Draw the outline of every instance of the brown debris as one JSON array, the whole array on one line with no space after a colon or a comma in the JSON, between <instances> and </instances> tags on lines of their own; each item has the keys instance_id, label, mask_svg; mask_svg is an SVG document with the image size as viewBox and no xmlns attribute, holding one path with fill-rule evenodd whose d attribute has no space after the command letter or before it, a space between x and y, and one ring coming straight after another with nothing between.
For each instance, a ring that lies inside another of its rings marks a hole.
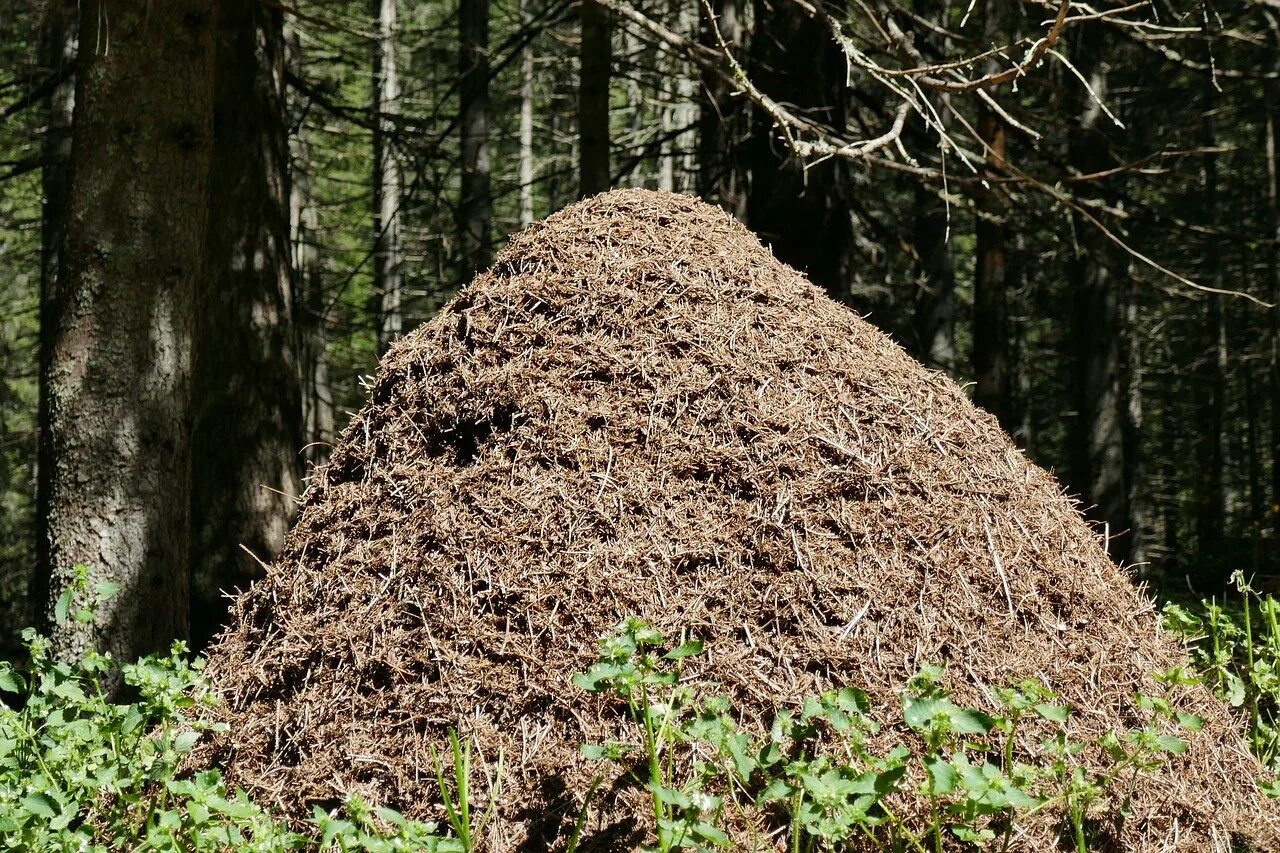
<instances>
[{"instance_id":1,"label":"brown debris","mask_svg":"<svg viewBox=\"0 0 1280 853\"><path fill-rule=\"evenodd\" d=\"M495 266L384 358L369 403L350 425L330 464L316 473L288 547L264 580L237 601L235 622L212 651L209 670L226 701L231 733L202 751L255 797L301 818L356 791L419 818L438 817L429 747L442 750L449 725L475 736L486 768L505 755L502 806L490 849L538 849L570 824L599 765L582 759L577 745L616 735L618 710L571 686L570 677L594 660L597 639L628 614L647 618L670 637L685 629L708 644L687 675L707 692L727 692L750 724L823 689L854 683L872 692L882 720L898 720L900 688L923 662L944 664L958 701L991 708L991 688L1038 676L1079 710L1073 732L1080 741L1135 724L1134 692L1159 692L1151 673L1186 662L1177 643L1159 631L1152 603L1118 571L1051 476L1029 462L949 378L923 369L876 329L779 262L742 225L699 201L664 193L625 189L579 203L516 235ZM1209 720L1187 754L1143 779L1114 846L1125 850L1226 849L1232 838L1280 850L1280 814L1256 789L1259 766L1248 754L1224 705L1193 688L1179 702ZM588 832L644 814L638 800L594 802ZM1017 839L1019 850L1047 849L1056 817ZM1020 747L1028 759L1047 732L1028 731Z\"/></svg>"}]
</instances>

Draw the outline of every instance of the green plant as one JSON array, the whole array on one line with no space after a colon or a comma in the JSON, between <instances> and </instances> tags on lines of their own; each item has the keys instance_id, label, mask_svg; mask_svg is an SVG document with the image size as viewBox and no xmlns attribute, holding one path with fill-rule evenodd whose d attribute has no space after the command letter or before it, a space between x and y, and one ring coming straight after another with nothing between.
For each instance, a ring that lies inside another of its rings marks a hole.
<instances>
[{"instance_id":1,"label":"green plant","mask_svg":"<svg viewBox=\"0 0 1280 853\"><path fill-rule=\"evenodd\" d=\"M574 676L574 684L590 693L612 693L625 700L629 716L641 727L647 774L642 784L650 795L657 834L658 850L698 849L729 844L729 838L713 823L723 804L721 799L704 794L697 786L685 791L669 783L664 761L670 745L680 739L680 724L690 698L687 691L672 689L678 684L681 661L702 651L701 641L685 642L661 654L667 640L643 620L630 618L619 625L615 634L600 641L600 657L587 671ZM634 747L629 744L584 745L582 752L588 758L621 761Z\"/></svg>"},{"instance_id":2,"label":"green plant","mask_svg":"<svg viewBox=\"0 0 1280 853\"><path fill-rule=\"evenodd\" d=\"M500 796L504 757L499 754L494 781L491 785L486 809L473 824L471 807L473 802L471 790L472 766L470 741L461 741L455 729L450 728L448 733L452 760L452 770L451 785L446 782L445 771L439 758L432 749L433 763L448 822L455 835L460 848L465 853L471 853L475 848L475 840L480 837L495 813Z\"/></svg>"},{"instance_id":3,"label":"green plant","mask_svg":"<svg viewBox=\"0 0 1280 853\"><path fill-rule=\"evenodd\" d=\"M1257 592L1239 571L1231 577L1241 596L1234 601L1211 599L1192 606L1169 603L1164 607L1164 626L1189 643L1193 661L1206 683L1220 698L1247 714L1249 746L1272 774L1280 774L1280 599Z\"/></svg>"},{"instance_id":4,"label":"green plant","mask_svg":"<svg viewBox=\"0 0 1280 853\"><path fill-rule=\"evenodd\" d=\"M333 813L316 808L309 833L294 832L284 821L249 800L243 791L229 792L218 770L209 769L183 777L179 765L209 727L195 711L215 701L199 660L189 661L184 644L176 643L169 652L119 667L123 682L138 698L130 703L114 703L104 690L104 677L116 664L93 650L70 662L52 658L48 640L30 628L23 635L27 659L21 667L0 663L0 849L34 851L255 851L314 849L377 853L416 850L448 852L463 850L458 840L437 834L435 826L409 821L391 809L372 809L356 797ZM74 586L57 601L56 619L92 620L94 608L117 591L109 584L90 586L87 571L80 570Z\"/></svg>"},{"instance_id":5,"label":"green plant","mask_svg":"<svg viewBox=\"0 0 1280 853\"><path fill-rule=\"evenodd\" d=\"M740 730L728 698L716 696L701 702L679 679L684 660L703 651L700 642L683 642L665 653L666 640L648 624L631 618L618 626L616 635L602 639L600 659L574 681L586 691L616 695L639 730L640 740L583 746L585 756L616 763L652 797L658 850L709 849L731 843L720 824L727 809L776 812L792 853L860 847L937 853L954 843L1007 850L1019 822L1047 808L1060 808L1071 826L1071 841L1080 852L1088 849L1090 810L1106 798L1121 815L1140 771L1155 769L1167 755L1185 751L1188 743L1167 730L1197 731L1203 721L1178 711L1165 697L1135 697L1145 725L1086 744L1073 742L1067 731L1072 712L1046 685L1033 679L994 691L1000 707L994 712L961 706L945 690L943 669L925 665L902 692L902 730L915 735L879 753L869 746L882 729L866 693L852 686L804 699L798 712L780 709L763 738ZM1015 760L1017 739L1032 719L1060 730L1041 747L1047 759L1034 765ZM928 819L923 827L909 825L889 805L894 797L915 794L928 802ZM1104 754L1111 762L1103 772L1090 772L1080 758L1087 751ZM1159 673L1160 682L1172 688L1194 680L1186 672Z\"/></svg>"}]
</instances>

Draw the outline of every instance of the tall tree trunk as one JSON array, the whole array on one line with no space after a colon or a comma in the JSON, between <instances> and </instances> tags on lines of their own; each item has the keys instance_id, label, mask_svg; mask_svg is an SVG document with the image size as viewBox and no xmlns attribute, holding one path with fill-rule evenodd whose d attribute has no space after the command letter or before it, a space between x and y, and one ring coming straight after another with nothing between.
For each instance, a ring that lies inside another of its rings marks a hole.
<instances>
[{"instance_id":1,"label":"tall tree trunk","mask_svg":"<svg viewBox=\"0 0 1280 853\"><path fill-rule=\"evenodd\" d=\"M1260 533L1265 516L1265 506L1266 496L1263 488L1262 465L1262 431L1261 396L1252 365L1248 365L1244 371L1246 415L1246 460L1248 487L1249 523L1251 534L1255 537Z\"/></svg>"},{"instance_id":2,"label":"tall tree trunk","mask_svg":"<svg viewBox=\"0 0 1280 853\"><path fill-rule=\"evenodd\" d=\"M975 212L975 257L971 363L975 381L973 401L997 417L1006 430L1013 431L1009 389L1008 363L1009 351L1007 227L1005 221L1005 203L992 182L989 188L980 189ZM1007 157L1007 130L1001 118L984 104L980 109L978 132L987 150L984 176L992 180L1001 174Z\"/></svg>"},{"instance_id":3,"label":"tall tree trunk","mask_svg":"<svg viewBox=\"0 0 1280 853\"><path fill-rule=\"evenodd\" d=\"M402 180L398 160L390 137L395 133L394 116L398 113L400 97L395 49L398 0L371 0L371 10L376 34L373 47L372 99L373 205L373 296L372 313L375 318L378 353L382 354L403 329L401 263L401 222L400 211Z\"/></svg>"},{"instance_id":4,"label":"tall tree trunk","mask_svg":"<svg viewBox=\"0 0 1280 853\"><path fill-rule=\"evenodd\" d=\"M1143 397L1144 354L1138 305L1139 291L1131 275L1125 275L1128 281L1124 310L1123 332L1124 341L1122 370L1123 449L1128 512L1129 536L1127 542L1122 542L1120 555L1131 565L1142 566L1147 563L1147 546L1150 503L1146 473L1146 455L1143 449L1144 402ZM1149 569L1141 568L1142 575L1149 576Z\"/></svg>"},{"instance_id":5,"label":"tall tree trunk","mask_svg":"<svg viewBox=\"0 0 1280 853\"><path fill-rule=\"evenodd\" d=\"M334 409L327 351L327 299L317 244L318 218L312 199L310 177L306 172L307 147L299 141L295 143L294 164L290 209L296 323L299 376L302 391L303 457L306 467L322 464L328 457L329 443L334 439Z\"/></svg>"},{"instance_id":6,"label":"tall tree trunk","mask_svg":"<svg viewBox=\"0 0 1280 853\"><path fill-rule=\"evenodd\" d=\"M302 111L292 104L290 124L299 128L289 136L290 152L290 240L292 263L297 358L302 407L304 468L322 464L329 456L330 443L334 437L334 409L327 351L328 306L318 242L318 214L313 197L309 147L302 122ZM287 63L300 71L303 59L301 44L296 30L286 20Z\"/></svg>"},{"instance_id":7,"label":"tall tree trunk","mask_svg":"<svg viewBox=\"0 0 1280 853\"><path fill-rule=\"evenodd\" d=\"M984 186L979 189L975 201L975 264L974 273L971 364L974 376L974 401L995 415L1004 429L1014 435L1020 425L1014 393L1016 370L1011 363L1012 358L1010 307L1012 283L1009 244L1008 199L994 179L1003 175L1008 159L1009 131L1004 119L984 101L978 107L978 132L985 148ZM1008 26L1020 23L1020 12L1008 9L997 0L985 0L982 11L986 41L992 43L1005 39ZM989 61L984 69L988 74L997 70L997 63Z\"/></svg>"},{"instance_id":8,"label":"tall tree trunk","mask_svg":"<svg viewBox=\"0 0 1280 853\"><path fill-rule=\"evenodd\" d=\"M699 96L696 66L682 58L673 64L672 72L675 76L675 103L670 106L673 137L669 144L668 154L672 167L672 189L677 192L686 192L692 188L697 166L697 128L700 117L697 102ZM674 0L673 12L676 16L681 34L694 43L699 37L700 4L695 0Z\"/></svg>"},{"instance_id":9,"label":"tall tree trunk","mask_svg":"<svg viewBox=\"0 0 1280 853\"><path fill-rule=\"evenodd\" d=\"M226 592L244 589L262 574L258 560L271 561L284 542L298 493L298 456L302 443L302 400L295 350L289 211L290 197L289 157L284 80L286 55L282 11L254 0L221 0L219 12L207 255L209 280L198 300L194 370L196 395L192 448L192 645L199 649L226 620Z\"/></svg>"},{"instance_id":10,"label":"tall tree trunk","mask_svg":"<svg viewBox=\"0 0 1280 853\"><path fill-rule=\"evenodd\" d=\"M740 172L737 154L739 145L747 130L750 115L743 99L735 97L732 87L709 69L702 71L702 84L705 94L700 105L698 151L698 191L703 198L720 206L742 221L746 219L746 179ZM713 0L714 24L703 14L701 40L704 45L718 51L723 49L720 40L739 61L744 61L743 53L746 31L743 0Z\"/></svg>"},{"instance_id":11,"label":"tall tree trunk","mask_svg":"<svg viewBox=\"0 0 1280 853\"><path fill-rule=\"evenodd\" d=\"M582 0L581 13L580 68L578 111L579 135L579 195L584 197L607 191L611 186L610 157L609 97L612 57L612 20L610 12L591 0Z\"/></svg>"},{"instance_id":12,"label":"tall tree trunk","mask_svg":"<svg viewBox=\"0 0 1280 853\"><path fill-rule=\"evenodd\" d=\"M917 183L914 190L913 208L914 216L913 242L919 261L916 277L914 320L915 353L927 366L952 373L956 367L955 327L956 323L955 276L954 257L948 237L947 214L942 200L921 183Z\"/></svg>"},{"instance_id":13,"label":"tall tree trunk","mask_svg":"<svg viewBox=\"0 0 1280 853\"><path fill-rule=\"evenodd\" d=\"M904 337L911 342L914 355L929 367L952 373L958 368L955 335L956 324L955 260L949 232L948 208L943 198L919 180L914 185L912 209L912 244L919 263L916 267L910 329ZM950 0L914 0L915 13L945 29L950 23ZM949 94L930 95L930 104L943 131L950 128L954 121ZM937 147L939 130L916 118L911 126L922 147ZM948 55L952 41L944 36L941 40L941 55Z\"/></svg>"},{"instance_id":14,"label":"tall tree trunk","mask_svg":"<svg viewBox=\"0 0 1280 853\"><path fill-rule=\"evenodd\" d=\"M189 598L192 361L195 297L203 275L213 103L215 0L83 0L68 222L56 303L48 381L51 457L48 529L50 582L46 613L52 618L58 598L74 584L78 566L88 566L90 581L119 583L120 593L99 609L90 624L66 623L53 630L56 653L70 656L93 644L125 662L187 635Z\"/></svg>"},{"instance_id":15,"label":"tall tree trunk","mask_svg":"<svg viewBox=\"0 0 1280 853\"><path fill-rule=\"evenodd\" d=\"M854 237L847 195L848 175L838 157L808 164L799 162L781 142L769 116L756 109L749 139L744 147L745 166L751 177L747 203L747 223L781 260L805 272L836 299L850 299L849 259ZM842 133L847 122L847 65L844 55L823 22L813 19L788 0L755 0L755 34L751 41L748 74L755 85L778 100ZM829 10L837 16L841 12L834 4Z\"/></svg>"},{"instance_id":16,"label":"tall tree trunk","mask_svg":"<svg viewBox=\"0 0 1280 853\"><path fill-rule=\"evenodd\" d=\"M43 294L50 298L60 261L66 221L66 212L69 188L69 165L71 157L75 75L68 72L76 60L79 0L58 0L47 5L40 43L41 64L49 74L66 74L53 88L45 102L45 132L42 140L44 161L42 176L41 286ZM49 302L48 298L41 298L42 306Z\"/></svg>"},{"instance_id":17,"label":"tall tree trunk","mask_svg":"<svg viewBox=\"0 0 1280 853\"><path fill-rule=\"evenodd\" d=\"M40 293L39 376L38 406L36 572L29 602L43 602L49 591L49 505L53 459L49 428L49 378L51 374L53 331L56 325L56 290L66 228L70 177L75 76L70 74L53 88L45 103L45 129L43 145ZM76 60L79 0L58 0L47 5L40 43L41 63L50 74L68 70Z\"/></svg>"},{"instance_id":18,"label":"tall tree trunk","mask_svg":"<svg viewBox=\"0 0 1280 853\"><path fill-rule=\"evenodd\" d=\"M1125 371L1129 333L1124 293L1125 269L1108 239L1090 222L1077 214L1074 218L1075 245L1068 272L1073 297L1072 352L1076 417L1072 426L1072 485L1079 493L1088 516L1110 533L1109 552L1118 563L1133 559L1133 545L1140 532L1135 530L1129 498L1136 485L1129 479L1137 470L1125 453L1137 443L1128 435L1141 387ZM1095 174L1114 167L1118 160L1111 154L1105 115L1096 100L1081 89L1075 92L1072 104L1078 117L1067 148L1071 169L1080 174ZM1104 35L1101 25L1089 22L1080 29L1074 53L1077 65L1097 99L1109 98ZM1107 193L1106 185L1089 184L1093 193Z\"/></svg>"},{"instance_id":19,"label":"tall tree trunk","mask_svg":"<svg viewBox=\"0 0 1280 853\"><path fill-rule=\"evenodd\" d=\"M460 58L459 94L461 138L461 201L459 209L459 226L462 282L469 281L476 272L488 267L491 259L491 225L492 211L489 142L489 0L461 0L459 8Z\"/></svg>"},{"instance_id":20,"label":"tall tree trunk","mask_svg":"<svg viewBox=\"0 0 1280 853\"><path fill-rule=\"evenodd\" d=\"M1271 500L1271 526L1274 539L1280 543L1280 81L1273 79L1267 81L1266 143L1265 150L1268 179L1269 246L1267 267L1268 299L1273 306L1268 312L1267 339L1270 394ZM1280 44L1274 48L1271 70L1275 76L1280 76ZM1276 560L1280 564L1280 548L1276 548Z\"/></svg>"},{"instance_id":21,"label":"tall tree trunk","mask_svg":"<svg viewBox=\"0 0 1280 853\"><path fill-rule=\"evenodd\" d=\"M534 221L534 182L535 176L534 161L535 155L533 143L534 81L534 54L532 40L522 47L521 66L519 144L519 171L520 193L519 222L521 227L526 227ZM520 14L521 26L527 28L533 23L527 7L530 0L520 0Z\"/></svg>"},{"instance_id":22,"label":"tall tree trunk","mask_svg":"<svg viewBox=\"0 0 1280 853\"><path fill-rule=\"evenodd\" d=\"M1216 557L1225 534L1226 512L1225 476L1226 452L1225 418L1227 349L1226 329L1222 295L1210 292L1205 300L1205 346L1198 388L1200 400L1197 408L1203 418L1200 428L1196 524L1197 544L1201 557ZM1218 154L1204 154L1203 193L1204 223L1209 230L1205 252L1205 267L1209 284L1221 290L1225 281L1218 235ZM1208 150L1216 146L1216 125L1217 91L1212 80L1206 78L1201 144Z\"/></svg>"}]
</instances>

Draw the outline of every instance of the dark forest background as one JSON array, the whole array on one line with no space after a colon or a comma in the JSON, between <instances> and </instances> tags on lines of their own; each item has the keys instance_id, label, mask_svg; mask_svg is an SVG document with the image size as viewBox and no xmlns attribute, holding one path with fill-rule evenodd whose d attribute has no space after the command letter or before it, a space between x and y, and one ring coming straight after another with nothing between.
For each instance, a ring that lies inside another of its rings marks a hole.
<instances>
[{"instance_id":1,"label":"dark forest background","mask_svg":"<svg viewBox=\"0 0 1280 853\"><path fill-rule=\"evenodd\" d=\"M977 0L181 0L0 0L0 622L6 637L46 616L79 563L131 590L95 627L120 656L146 650L190 630L198 644L218 626L222 590L249 582L281 542L308 466L323 461L388 343L429 317L523 225L609 186L646 186L699 195L741 217L779 256L892 334L916 357L964 382L1036 461L1054 470L1110 539L1110 553L1166 594L1221 592L1233 570L1280 579L1280 193L1280 5L1271 0L1105 3Z\"/></svg>"}]
</instances>

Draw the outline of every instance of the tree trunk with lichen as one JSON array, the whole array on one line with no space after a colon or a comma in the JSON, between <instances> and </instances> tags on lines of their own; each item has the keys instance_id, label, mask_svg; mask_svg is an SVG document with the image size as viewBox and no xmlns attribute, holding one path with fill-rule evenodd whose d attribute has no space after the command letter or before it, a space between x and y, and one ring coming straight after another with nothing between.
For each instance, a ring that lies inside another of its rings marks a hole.
<instances>
[{"instance_id":1,"label":"tree trunk with lichen","mask_svg":"<svg viewBox=\"0 0 1280 853\"><path fill-rule=\"evenodd\" d=\"M78 567L87 566L91 583L115 583L121 590L87 622L67 621L53 629L55 651L71 657L93 644L123 662L162 649L188 633L190 437L195 299L203 274L212 113L215 4L212 0L83 0L66 244L52 317L52 337L46 379L49 397L48 591L44 613L52 621L59 598L74 585Z\"/></svg>"},{"instance_id":2,"label":"tree trunk with lichen","mask_svg":"<svg viewBox=\"0 0 1280 853\"><path fill-rule=\"evenodd\" d=\"M760 110L754 110L749 138L743 146L744 170L751 175L746 204L747 223L779 259L803 271L835 299L850 299L849 259L854 237L848 198L849 182L845 165L838 157L805 164L785 147L771 118ZM841 48L832 40L827 25L786 0L754 0L755 29L749 51L748 76L757 87L842 136L847 120L847 64ZM807 57L803 66L794 62L796 56Z\"/></svg>"},{"instance_id":3,"label":"tree trunk with lichen","mask_svg":"<svg viewBox=\"0 0 1280 853\"><path fill-rule=\"evenodd\" d=\"M370 312L375 319L377 352L380 356L403 331L403 302L401 268L401 219L400 212L402 181L398 159L392 143L395 115L398 111L400 97L395 46L398 0L371 0L371 10L375 31L372 60L372 140L373 162L372 186L373 264L373 289Z\"/></svg>"},{"instance_id":4,"label":"tree trunk with lichen","mask_svg":"<svg viewBox=\"0 0 1280 853\"><path fill-rule=\"evenodd\" d=\"M458 216L461 265L460 283L466 283L478 272L490 266L492 251L491 229L492 215L491 166L489 136L490 109L489 0L462 0L459 6L459 121L461 132L460 202Z\"/></svg>"},{"instance_id":5,"label":"tree trunk with lichen","mask_svg":"<svg viewBox=\"0 0 1280 853\"><path fill-rule=\"evenodd\" d=\"M226 592L244 589L262 574L260 561L270 561L284 542L298 493L299 451L302 444L302 401L296 357L289 221L290 185L284 78L285 53L282 12L252 0L221 0L219 16L207 258L208 284L199 295L196 330L195 382L196 400L192 447L192 640L198 649L223 623L227 609Z\"/></svg>"},{"instance_id":6,"label":"tree trunk with lichen","mask_svg":"<svg viewBox=\"0 0 1280 853\"><path fill-rule=\"evenodd\" d=\"M584 197L607 191L611 187L609 102L612 56L612 13L590 0L584 0L581 7L578 117L579 127L579 196Z\"/></svg>"},{"instance_id":7,"label":"tree trunk with lichen","mask_svg":"<svg viewBox=\"0 0 1280 853\"><path fill-rule=\"evenodd\" d=\"M75 74L68 73L54 86L45 103L46 128L42 143L44 160L41 183L43 198L41 221L40 315L37 464L36 549L36 569L33 586L25 604L29 616L32 602L42 602L48 593L49 569L48 504L53 460L49 432L49 378L51 361L58 275L64 246L69 190L75 86ZM41 59L47 73L64 73L70 71L77 53L78 0L58 0L47 7L41 35ZM30 618L20 618L15 624L30 625Z\"/></svg>"},{"instance_id":8,"label":"tree trunk with lichen","mask_svg":"<svg viewBox=\"0 0 1280 853\"><path fill-rule=\"evenodd\" d=\"M703 94L700 107L698 147L698 191L703 198L720 206L741 220L746 219L746 181L736 154L737 147L746 133L750 113L743 98L735 96L731 86L718 74L709 68L702 71ZM742 0L716 0L712 5L714 20L703 13L701 41L703 45L717 51L727 50L741 62L746 30Z\"/></svg>"}]
</instances>

